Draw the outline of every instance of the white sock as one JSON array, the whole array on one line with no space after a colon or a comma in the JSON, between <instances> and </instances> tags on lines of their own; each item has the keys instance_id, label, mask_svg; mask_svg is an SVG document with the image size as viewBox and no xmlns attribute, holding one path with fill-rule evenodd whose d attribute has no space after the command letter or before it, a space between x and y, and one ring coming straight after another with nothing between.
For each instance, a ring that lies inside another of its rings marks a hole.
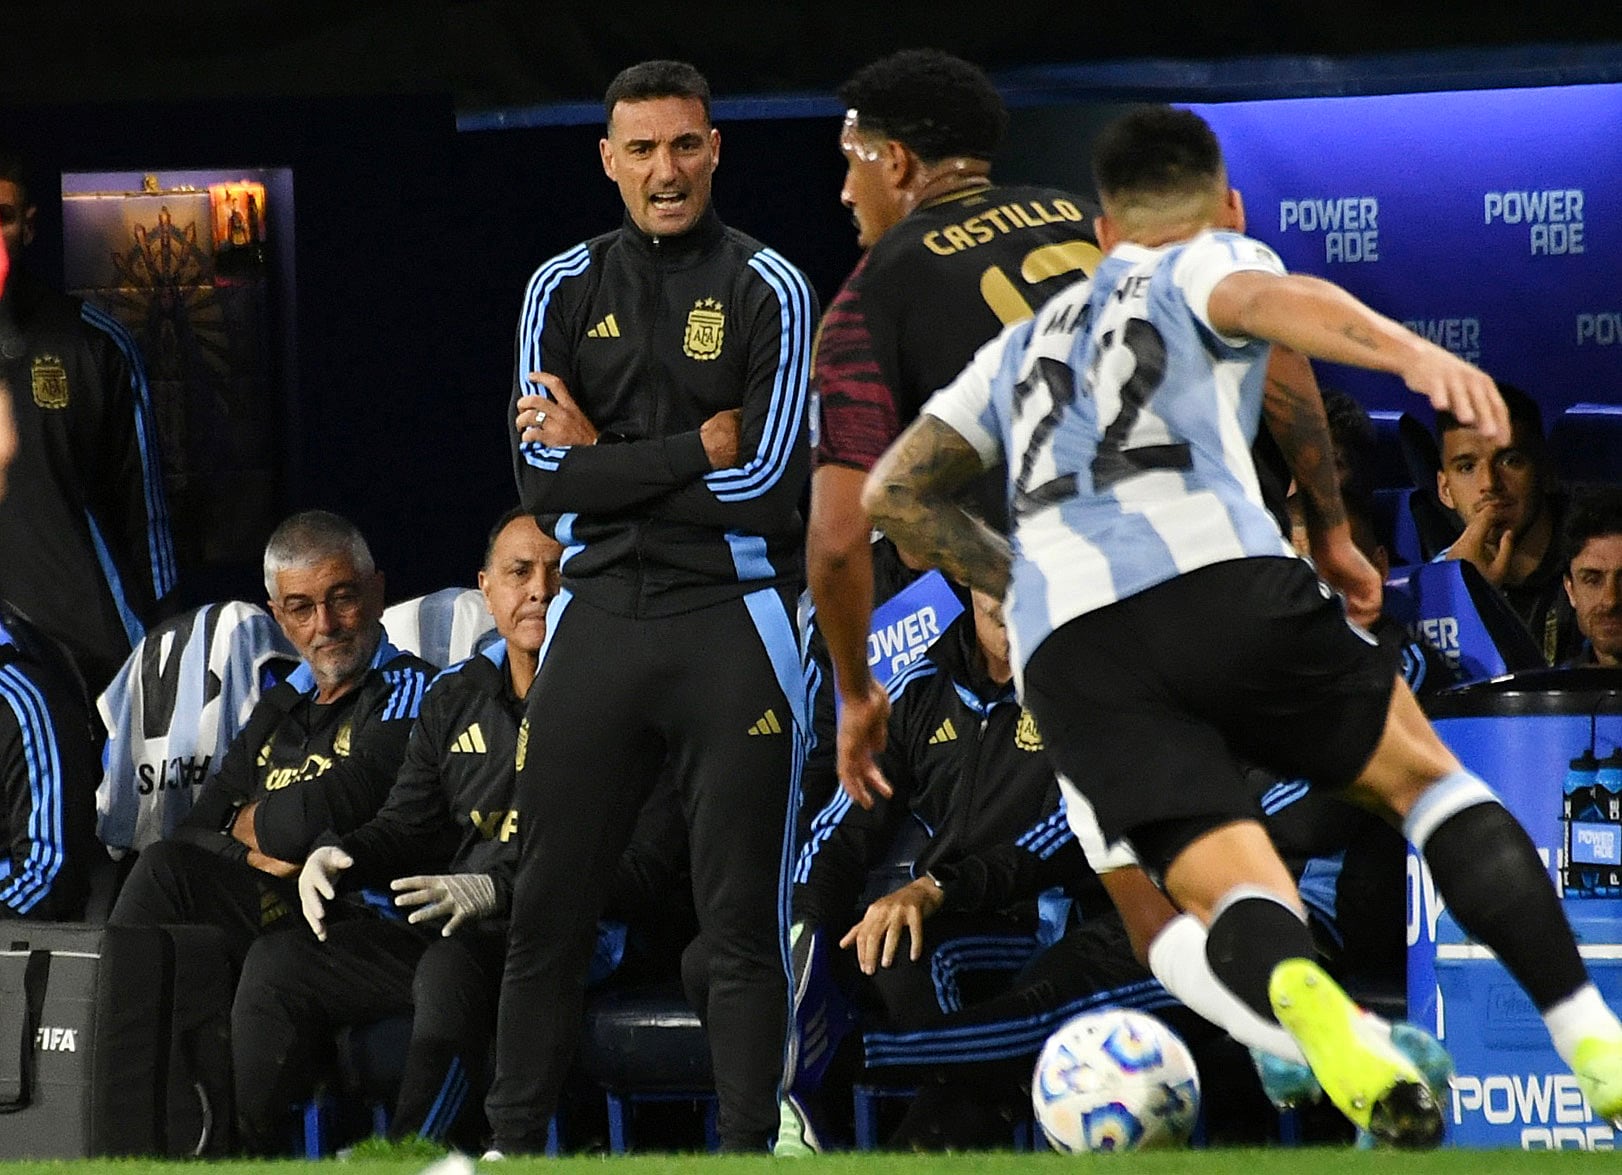
<instances>
[{"instance_id":1,"label":"white sock","mask_svg":"<svg viewBox=\"0 0 1622 1175\"><path fill-rule=\"evenodd\" d=\"M1542 1016L1557 1051L1568 1067L1572 1065L1576 1047L1581 1040L1590 1037L1622 1039L1622 1023L1606 1004L1593 983L1589 981L1565 999L1547 1009Z\"/></svg>"},{"instance_id":2,"label":"white sock","mask_svg":"<svg viewBox=\"0 0 1622 1175\"><path fill-rule=\"evenodd\" d=\"M1307 1063L1297 1043L1280 1025L1265 1020L1236 996L1213 974L1206 956L1206 929L1196 918L1183 913L1167 924L1149 946L1148 957L1151 971L1164 987L1192 1010L1223 1029L1241 1043L1301 1064Z\"/></svg>"}]
</instances>

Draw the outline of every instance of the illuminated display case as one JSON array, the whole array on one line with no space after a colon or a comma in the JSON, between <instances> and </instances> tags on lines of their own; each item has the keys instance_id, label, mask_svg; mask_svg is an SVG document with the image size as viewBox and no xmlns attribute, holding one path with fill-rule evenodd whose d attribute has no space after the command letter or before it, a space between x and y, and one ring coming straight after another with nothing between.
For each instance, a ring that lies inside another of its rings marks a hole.
<instances>
[{"instance_id":1,"label":"illuminated display case","mask_svg":"<svg viewBox=\"0 0 1622 1175\"><path fill-rule=\"evenodd\" d=\"M64 273L68 289L113 314L131 330L141 348L158 424L176 543L183 567L207 577L208 568L257 563L263 539L275 523L282 458L280 437L286 412L284 377L291 345L292 170L222 168L198 171L70 173L63 176Z\"/></svg>"}]
</instances>

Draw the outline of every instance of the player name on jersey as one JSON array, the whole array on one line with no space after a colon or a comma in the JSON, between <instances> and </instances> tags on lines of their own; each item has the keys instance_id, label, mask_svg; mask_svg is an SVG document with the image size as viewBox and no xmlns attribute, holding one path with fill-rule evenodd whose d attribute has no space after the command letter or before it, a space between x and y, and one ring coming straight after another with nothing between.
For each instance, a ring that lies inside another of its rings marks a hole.
<instances>
[{"instance_id":1,"label":"player name on jersey","mask_svg":"<svg viewBox=\"0 0 1622 1175\"><path fill-rule=\"evenodd\" d=\"M924 246L938 255L946 256L990 242L1001 235L1050 224L1069 222L1083 222L1086 218L1082 210L1069 200L1055 199L1050 202L1036 200L1008 203L980 210L958 222L924 233L921 239Z\"/></svg>"}]
</instances>

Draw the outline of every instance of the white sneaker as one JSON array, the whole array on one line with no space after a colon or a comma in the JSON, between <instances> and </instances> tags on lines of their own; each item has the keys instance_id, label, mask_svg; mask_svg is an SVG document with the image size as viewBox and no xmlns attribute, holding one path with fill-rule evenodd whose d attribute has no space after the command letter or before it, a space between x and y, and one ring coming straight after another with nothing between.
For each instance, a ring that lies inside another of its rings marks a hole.
<instances>
[{"instance_id":1,"label":"white sneaker","mask_svg":"<svg viewBox=\"0 0 1622 1175\"><path fill-rule=\"evenodd\" d=\"M500 1162L505 1161L506 1157L500 1150L492 1148L484 1152L480 1157L479 1162ZM473 1170L470 1163L469 1171ZM422 1175L429 1175L425 1171Z\"/></svg>"},{"instance_id":2,"label":"white sneaker","mask_svg":"<svg viewBox=\"0 0 1622 1175\"><path fill-rule=\"evenodd\" d=\"M780 1099L780 1115L779 1132L773 1147L773 1156L781 1158L791 1158L806 1157L820 1153L823 1149L820 1141L802 1104L793 1095L785 1094Z\"/></svg>"}]
</instances>

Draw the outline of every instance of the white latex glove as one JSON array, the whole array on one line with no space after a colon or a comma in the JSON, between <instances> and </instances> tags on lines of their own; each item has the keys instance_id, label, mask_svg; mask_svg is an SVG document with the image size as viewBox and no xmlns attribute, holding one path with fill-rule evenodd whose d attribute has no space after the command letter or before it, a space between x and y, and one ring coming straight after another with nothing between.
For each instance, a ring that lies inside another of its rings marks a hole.
<instances>
[{"instance_id":1,"label":"white latex glove","mask_svg":"<svg viewBox=\"0 0 1622 1175\"><path fill-rule=\"evenodd\" d=\"M340 873L354 864L352 857L337 846L322 846L311 853L304 863L298 878L298 890L303 916L319 940L325 941L327 936L324 922L325 908L323 899L332 901L336 895L336 881Z\"/></svg>"},{"instance_id":2,"label":"white latex glove","mask_svg":"<svg viewBox=\"0 0 1622 1175\"><path fill-rule=\"evenodd\" d=\"M391 889L396 892L395 904L400 907L424 906L409 915L408 922L416 923L448 916L441 935L448 937L464 922L480 920L495 913L497 906L494 882L490 875L482 874L453 874L398 878L391 882Z\"/></svg>"}]
</instances>

